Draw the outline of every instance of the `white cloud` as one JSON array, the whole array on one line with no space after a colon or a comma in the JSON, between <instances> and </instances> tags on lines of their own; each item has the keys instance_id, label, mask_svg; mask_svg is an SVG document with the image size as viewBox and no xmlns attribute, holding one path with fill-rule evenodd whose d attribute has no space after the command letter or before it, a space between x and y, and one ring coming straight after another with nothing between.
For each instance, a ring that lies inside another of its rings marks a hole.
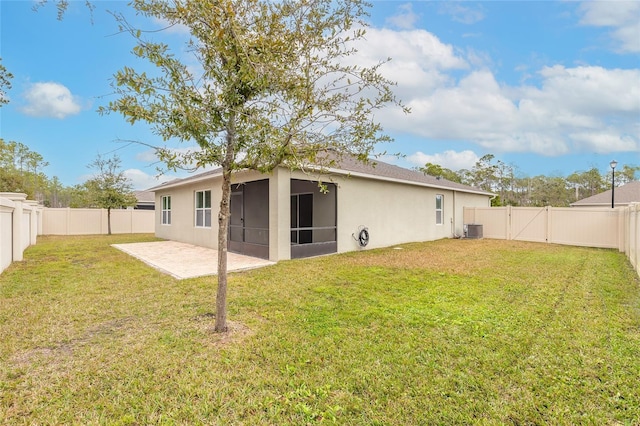
<instances>
[{"instance_id":1,"label":"white cloud","mask_svg":"<svg viewBox=\"0 0 640 426\"><path fill-rule=\"evenodd\" d=\"M551 67L545 67L539 73L543 78L543 87L538 96L530 91L528 96L542 100L542 97L549 104L559 104L575 113L591 115L597 115L619 113L629 113L636 114L640 113L640 70L607 69L595 66L585 66L570 68L558 65Z\"/></svg>"},{"instance_id":2,"label":"white cloud","mask_svg":"<svg viewBox=\"0 0 640 426\"><path fill-rule=\"evenodd\" d=\"M144 151L140 152L135 155L135 159L142 162L152 163L153 162L157 162L158 160L155 150L151 149L149 149Z\"/></svg>"},{"instance_id":3,"label":"white cloud","mask_svg":"<svg viewBox=\"0 0 640 426\"><path fill-rule=\"evenodd\" d=\"M408 162L417 166L423 166L427 163L436 164L455 171L462 169L471 169L479 159L480 157L471 150L467 150L459 152L448 150L447 151L430 155L419 151L406 157Z\"/></svg>"},{"instance_id":4,"label":"white cloud","mask_svg":"<svg viewBox=\"0 0 640 426\"><path fill-rule=\"evenodd\" d=\"M197 174L217 169L221 166L217 164L208 164L204 166L196 167L195 162L181 165L183 166L175 170L168 170L165 163L159 160L154 149L149 149L136 153L135 160L149 164L151 167L155 167L157 172L154 176L138 169L128 169L124 171L125 175L133 182L134 189L139 190L144 190L160 184L174 179L187 177L195 173ZM178 147L166 147L167 150L179 156L192 154L201 151L200 146L180 146ZM239 153L237 158L244 158L244 153Z\"/></svg>"},{"instance_id":5,"label":"white cloud","mask_svg":"<svg viewBox=\"0 0 640 426\"><path fill-rule=\"evenodd\" d=\"M594 152L601 154L607 153L612 151L629 152L640 152L640 145L637 140L627 135L621 135L614 129L606 129L597 133L582 132L571 135L572 139L579 141Z\"/></svg>"},{"instance_id":6,"label":"white cloud","mask_svg":"<svg viewBox=\"0 0 640 426\"><path fill-rule=\"evenodd\" d=\"M398 13L394 15L387 18L386 23L390 26L405 30L412 29L414 28L417 21L419 20L420 16L413 11L412 3L406 3L398 6Z\"/></svg>"},{"instance_id":7,"label":"white cloud","mask_svg":"<svg viewBox=\"0 0 640 426\"><path fill-rule=\"evenodd\" d=\"M393 59L380 70L383 75L391 80L399 83L395 90L398 97L403 100L419 94L429 93L437 88L453 84L453 79L444 71L466 69L470 66L452 46L441 42L436 36L424 30L396 31L385 29L368 28L365 41L355 44L358 54L348 58L354 65L373 66L389 56Z\"/></svg>"},{"instance_id":8,"label":"white cloud","mask_svg":"<svg viewBox=\"0 0 640 426\"><path fill-rule=\"evenodd\" d=\"M381 59L385 59L390 56L394 62L409 62L413 65L418 64L420 68L441 70L452 69L461 69L469 67L467 62L454 50L453 46L442 42L434 34L422 29L396 31L389 29L367 28L365 39L355 45L358 51L357 58L351 57L354 62L369 66L376 63Z\"/></svg>"},{"instance_id":9,"label":"white cloud","mask_svg":"<svg viewBox=\"0 0 640 426\"><path fill-rule=\"evenodd\" d=\"M68 88L61 84L53 82L39 82L31 85L23 95L27 103L22 109L25 114L37 117L48 117L62 119L70 115L78 114L82 110L77 97L73 96Z\"/></svg>"},{"instance_id":10,"label":"white cloud","mask_svg":"<svg viewBox=\"0 0 640 426\"><path fill-rule=\"evenodd\" d=\"M449 87L442 87L424 96L418 95L406 102L412 111L405 121L404 127L423 137L445 139L475 139L479 136L489 138L495 135L512 132L517 111L516 107L510 99L505 96L491 73L487 71L473 71L459 81L457 85ZM393 117L384 127L394 126L399 118Z\"/></svg>"},{"instance_id":11,"label":"white cloud","mask_svg":"<svg viewBox=\"0 0 640 426\"><path fill-rule=\"evenodd\" d=\"M392 61L381 68L381 72L388 78L398 83L394 90L396 94L413 112L407 116L397 109L388 108L377 115L386 131L407 133L419 136L428 144L429 139L462 141L474 143L491 152L531 152L554 157L569 152L592 152L631 151L640 149L640 134L637 123L640 112L640 69L609 69L598 66L582 66L568 67L560 65L546 66L530 73L531 78L518 85L509 85L497 80L495 74L485 66L492 60L475 51L461 51L440 41L436 36L424 30L394 31L387 29L372 29L367 32L368 43L357 47L360 53L354 60L364 65L369 65L383 59L387 52L393 53Z\"/></svg>"},{"instance_id":12,"label":"white cloud","mask_svg":"<svg viewBox=\"0 0 640 426\"><path fill-rule=\"evenodd\" d=\"M452 20L465 24L474 24L484 19L485 15L481 7L474 8L466 5L464 6L459 2L442 2L440 9L440 13L450 15Z\"/></svg>"},{"instance_id":13,"label":"white cloud","mask_svg":"<svg viewBox=\"0 0 640 426\"><path fill-rule=\"evenodd\" d=\"M640 52L640 2L636 1L587 1L580 5L579 12L582 16L580 22L582 25L602 27L611 27L612 31L608 34L616 42L612 49L619 53L635 53Z\"/></svg>"},{"instance_id":14,"label":"white cloud","mask_svg":"<svg viewBox=\"0 0 640 426\"><path fill-rule=\"evenodd\" d=\"M145 190L176 178L176 176L164 175L157 176L148 174L141 170L137 169L127 169L123 171L124 176L128 178L132 184L132 187L136 190Z\"/></svg>"},{"instance_id":15,"label":"white cloud","mask_svg":"<svg viewBox=\"0 0 640 426\"><path fill-rule=\"evenodd\" d=\"M165 33L174 34L186 35L190 35L190 31L189 27L183 24L173 24L169 21L165 19L154 17L153 22L159 26Z\"/></svg>"}]
</instances>

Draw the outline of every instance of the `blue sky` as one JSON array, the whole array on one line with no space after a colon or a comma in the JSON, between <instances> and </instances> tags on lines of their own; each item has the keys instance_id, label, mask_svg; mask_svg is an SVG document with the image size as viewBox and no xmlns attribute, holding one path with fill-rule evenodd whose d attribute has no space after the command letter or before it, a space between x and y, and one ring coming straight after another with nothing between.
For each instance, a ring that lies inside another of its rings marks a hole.
<instances>
[{"instance_id":1,"label":"blue sky","mask_svg":"<svg viewBox=\"0 0 640 426\"><path fill-rule=\"evenodd\" d=\"M378 117L395 142L380 148L404 154L404 158L387 160L407 168L431 162L453 169L469 168L484 154L494 154L497 159L515 166L521 176L562 175L597 167L605 174L613 158L621 164L640 166L640 2L515 1L455 2L431 1L373 1L366 43L359 45L358 62L365 64L389 57L393 60L381 71L397 83L396 93L413 111L407 117L395 109L384 110ZM83 182L91 171L86 167L98 154L109 155L115 151L137 190L157 185L154 154L141 145L125 143L120 140L139 140L153 145L161 143L144 124L131 126L118 115L100 116L95 110L111 100L110 77L125 65L138 69L147 66L132 59L133 39L118 32L117 24L108 11L127 11L125 1L95 1L96 9L91 16L81 1L72 2L63 22L56 20L56 9L50 5L34 13L32 0L0 1L0 54L4 64L14 75L9 104L0 109L0 138L21 142L44 156L49 165L44 171L49 177L58 176L65 186ZM171 43L183 42L185 35L176 32L162 35ZM169 180L177 174L166 174L160 179ZM157 24L145 22L145 28L156 28Z\"/></svg>"}]
</instances>

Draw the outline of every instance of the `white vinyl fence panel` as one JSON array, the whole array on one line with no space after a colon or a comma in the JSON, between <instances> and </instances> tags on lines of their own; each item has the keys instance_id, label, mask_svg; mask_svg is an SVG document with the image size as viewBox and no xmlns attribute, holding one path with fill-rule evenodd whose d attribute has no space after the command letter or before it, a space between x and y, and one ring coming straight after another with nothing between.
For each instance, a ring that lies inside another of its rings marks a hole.
<instances>
[{"instance_id":1,"label":"white vinyl fence panel","mask_svg":"<svg viewBox=\"0 0 640 426\"><path fill-rule=\"evenodd\" d=\"M464 207L464 223L483 225L483 236L487 238L541 242L580 246L617 249L626 253L631 263L640 274L640 208L640 203L634 203L627 207L605 208L564 208L544 207L538 208L508 207Z\"/></svg>"},{"instance_id":2,"label":"white vinyl fence panel","mask_svg":"<svg viewBox=\"0 0 640 426\"><path fill-rule=\"evenodd\" d=\"M108 214L106 209L83 209L61 208L48 208L43 210L43 235L99 235L108 233ZM150 233L155 233L155 210L113 209L111 213L111 229L113 234Z\"/></svg>"},{"instance_id":3,"label":"white vinyl fence panel","mask_svg":"<svg viewBox=\"0 0 640 426\"><path fill-rule=\"evenodd\" d=\"M13 261L19 261L23 259L23 253L25 249L36 242L38 228L40 207L38 207L36 202L26 200L26 194L18 193L10 193L2 192L0 195L0 273L6 269Z\"/></svg>"},{"instance_id":4,"label":"white vinyl fence panel","mask_svg":"<svg viewBox=\"0 0 640 426\"><path fill-rule=\"evenodd\" d=\"M26 194L6 193L0 193L0 273L6 269L13 261L22 261L24 249L36 243L38 235L63 235L108 234L107 210L101 209L44 209L35 202L26 200ZM129 210L112 210L111 217L112 233L116 234L131 233L155 233L155 212L151 210Z\"/></svg>"},{"instance_id":5,"label":"white vinyl fence panel","mask_svg":"<svg viewBox=\"0 0 640 426\"><path fill-rule=\"evenodd\" d=\"M12 247L13 247L12 238L12 222L14 206L14 203L9 200L4 198L0 198L0 273L12 263L13 258Z\"/></svg>"}]
</instances>

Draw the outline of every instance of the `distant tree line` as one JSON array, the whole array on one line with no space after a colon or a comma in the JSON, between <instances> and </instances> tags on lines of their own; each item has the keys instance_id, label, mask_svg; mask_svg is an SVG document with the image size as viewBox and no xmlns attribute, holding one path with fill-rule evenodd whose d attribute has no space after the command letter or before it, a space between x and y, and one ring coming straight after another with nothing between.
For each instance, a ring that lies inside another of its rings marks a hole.
<instances>
[{"instance_id":1,"label":"distant tree line","mask_svg":"<svg viewBox=\"0 0 640 426\"><path fill-rule=\"evenodd\" d=\"M38 153L19 142L6 142L0 138L0 192L19 192L47 207L100 208L115 208L135 205L130 183L119 169L120 159L116 156L107 159L100 156L87 167L96 170L97 175L86 182L72 186L64 186L56 176L50 178L43 172L49 163ZM436 164L428 163L416 169L426 174L489 191L497 195L492 201L493 206L566 206L576 201L610 189L611 183L611 171L604 175L595 167L585 171L577 171L566 177L540 175L533 177L523 177L518 174L516 167L495 159L495 155L487 154L479 159L472 168L454 171ZM640 166L623 165L616 168L615 179L616 188L634 180L640 171Z\"/></svg>"},{"instance_id":2,"label":"distant tree line","mask_svg":"<svg viewBox=\"0 0 640 426\"><path fill-rule=\"evenodd\" d=\"M533 177L523 177L518 174L516 167L495 159L495 155L487 154L480 158L470 170L464 169L453 171L436 164L428 163L416 169L425 174L468 185L492 192L497 195L492 201L493 206L530 206L534 207L547 206L563 207L581 199L603 192L611 187L611 171L603 176L595 166L585 171L577 171L566 177L541 175ZM640 166L623 165L616 168L615 177L615 187L620 186L634 180L640 170Z\"/></svg>"},{"instance_id":3,"label":"distant tree line","mask_svg":"<svg viewBox=\"0 0 640 426\"><path fill-rule=\"evenodd\" d=\"M109 158L99 156L88 167L94 170L94 176L82 184L71 186L64 186L56 176L50 178L43 172L49 163L45 161L42 155L29 149L26 145L13 141L7 142L0 137L0 192L14 192L27 194L28 199L34 200L47 207L100 208L119 208L131 206L136 204L136 200L132 192L131 184L120 169L120 159L116 156Z\"/></svg>"}]
</instances>

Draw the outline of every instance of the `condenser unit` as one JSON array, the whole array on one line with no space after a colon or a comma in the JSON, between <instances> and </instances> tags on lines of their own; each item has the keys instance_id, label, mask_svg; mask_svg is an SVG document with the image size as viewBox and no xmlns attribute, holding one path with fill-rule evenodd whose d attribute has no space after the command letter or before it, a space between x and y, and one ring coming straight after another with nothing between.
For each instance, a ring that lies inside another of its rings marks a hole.
<instances>
[{"instance_id":1,"label":"condenser unit","mask_svg":"<svg viewBox=\"0 0 640 426\"><path fill-rule=\"evenodd\" d=\"M464 230L465 238L472 239L482 239L483 237L483 225L481 224L465 224L464 226Z\"/></svg>"}]
</instances>

